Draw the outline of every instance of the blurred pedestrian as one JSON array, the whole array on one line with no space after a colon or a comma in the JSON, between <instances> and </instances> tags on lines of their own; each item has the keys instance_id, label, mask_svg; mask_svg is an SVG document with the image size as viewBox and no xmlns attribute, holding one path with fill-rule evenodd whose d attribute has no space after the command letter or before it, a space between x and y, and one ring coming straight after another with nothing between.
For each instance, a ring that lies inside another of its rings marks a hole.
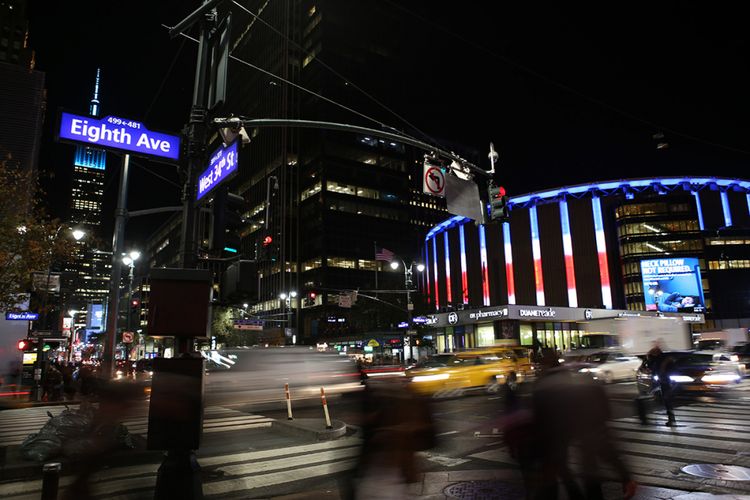
<instances>
[{"instance_id":1,"label":"blurred pedestrian","mask_svg":"<svg viewBox=\"0 0 750 500\"><path fill-rule=\"evenodd\" d=\"M368 382L365 391L363 429L363 449L354 478L353 497L359 500L388 499L403 498L407 496L406 484L420 480L415 452L431 448L435 445L436 433L428 402L411 391L407 382L401 377L383 377Z\"/></svg>"},{"instance_id":2,"label":"blurred pedestrian","mask_svg":"<svg viewBox=\"0 0 750 500\"><path fill-rule=\"evenodd\" d=\"M652 375L652 379L659 393L667 415L667 421L665 425L671 427L676 425L676 421L673 408L673 396L674 396L671 378L675 365L675 361L673 357L663 351L662 347L663 341L659 338L647 355L646 361Z\"/></svg>"},{"instance_id":3,"label":"blurred pedestrian","mask_svg":"<svg viewBox=\"0 0 750 500\"><path fill-rule=\"evenodd\" d=\"M55 362L53 362L48 364L46 370L44 370L42 385L43 389L42 400L49 401L59 401L62 397L63 378Z\"/></svg>"},{"instance_id":4,"label":"blurred pedestrian","mask_svg":"<svg viewBox=\"0 0 750 500\"><path fill-rule=\"evenodd\" d=\"M607 425L610 416L609 403L604 388L589 377L574 373L559 364L557 353L551 349L542 349L542 369L540 377L535 384L533 396L534 425L538 432L539 460L533 487L535 491L529 498L544 500L558 498L559 482L565 489L569 499L603 500L601 466L607 464L613 468L622 484L625 498L631 498L635 493L636 485L620 456ZM572 443L578 443L581 448L581 470L583 478L583 489L574 477L570 465L570 452Z\"/></svg>"},{"instance_id":5,"label":"blurred pedestrian","mask_svg":"<svg viewBox=\"0 0 750 500\"><path fill-rule=\"evenodd\" d=\"M70 400L74 399L75 394L76 390L75 384L74 375L75 368L72 362L69 362L61 368L61 372L63 380L63 392L66 400Z\"/></svg>"},{"instance_id":6,"label":"blurred pedestrian","mask_svg":"<svg viewBox=\"0 0 750 500\"><path fill-rule=\"evenodd\" d=\"M90 479L96 472L107 464L107 459L115 450L132 447L131 438L121 422L131 415L142 392L136 384L124 382L117 383L109 381L102 381L98 386L99 404L93 415L92 429L90 435L76 443L80 453L76 454L78 462L74 468L80 472L62 494L62 500L86 500L94 498L94 494L91 490ZM81 406L88 409L93 408L89 402L84 401Z\"/></svg>"}]
</instances>

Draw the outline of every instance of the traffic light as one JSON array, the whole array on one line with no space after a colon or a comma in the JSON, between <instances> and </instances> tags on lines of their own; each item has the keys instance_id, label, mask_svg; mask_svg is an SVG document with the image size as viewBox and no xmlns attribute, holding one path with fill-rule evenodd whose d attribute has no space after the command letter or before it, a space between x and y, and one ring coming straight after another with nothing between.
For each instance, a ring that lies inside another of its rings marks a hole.
<instances>
[{"instance_id":1,"label":"traffic light","mask_svg":"<svg viewBox=\"0 0 750 500\"><path fill-rule=\"evenodd\" d=\"M139 304L140 306L140 302L138 299L134 299L132 300L131 301L131 308L134 309L138 308Z\"/></svg>"},{"instance_id":2,"label":"traffic light","mask_svg":"<svg viewBox=\"0 0 750 500\"><path fill-rule=\"evenodd\" d=\"M491 180L488 186L488 190L490 209L490 220L493 221L507 222L509 219L509 214L508 199L504 187L495 185Z\"/></svg>"},{"instance_id":3,"label":"traffic light","mask_svg":"<svg viewBox=\"0 0 750 500\"><path fill-rule=\"evenodd\" d=\"M315 291L311 291L307 293L308 294L304 297L303 306L306 307L313 307L315 304L315 300L317 296L317 294Z\"/></svg>"},{"instance_id":4,"label":"traffic light","mask_svg":"<svg viewBox=\"0 0 750 500\"><path fill-rule=\"evenodd\" d=\"M210 246L211 250L232 254L236 254L240 253L241 239L240 231L243 224L242 214L245 208L245 199L241 196L227 191L223 189L214 197L213 204L213 227Z\"/></svg>"},{"instance_id":5,"label":"traffic light","mask_svg":"<svg viewBox=\"0 0 750 500\"><path fill-rule=\"evenodd\" d=\"M28 349L31 344L28 339L22 339L17 342L17 347L19 351L24 351Z\"/></svg>"}]
</instances>

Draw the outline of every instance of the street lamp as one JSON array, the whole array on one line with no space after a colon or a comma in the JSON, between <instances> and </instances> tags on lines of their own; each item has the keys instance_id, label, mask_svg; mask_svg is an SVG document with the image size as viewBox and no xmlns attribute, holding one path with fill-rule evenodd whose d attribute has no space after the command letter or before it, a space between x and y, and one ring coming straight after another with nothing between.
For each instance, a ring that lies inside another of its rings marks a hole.
<instances>
[{"instance_id":1,"label":"street lamp","mask_svg":"<svg viewBox=\"0 0 750 500\"><path fill-rule=\"evenodd\" d=\"M288 292L282 292L278 295L282 302L282 312L286 323L289 329L292 329L291 322L291 299L296 298L298 294L296 291L292 291ZM296 336L293 336L292 340L292 344L296 344ZM286 326L285 328L285 339L286 337Z\"/></svg>"},{"instance_id":2,"label":"street lamp","mask_svg":"<svg viewBox=\"0 0 750 500\"><path fill-rule=\"evenodd\" d=\"M141 254L139 251L133 250L121 258L124 265L129 266L129 275L128 298L128 303L130 306L132 302L133 286L135 262L140 258ZM132 314L131 307L127 307L127 331L131 331L131 320ZM128 352L126 348L126 356L125 354L126 361L129 357Z\"/></svg>"},{"instance_id":3,"label":"street lamp","mask_svg":"<svg viewBox=\"0 0 750 500\"><path fill-rule=\"evenodd\" d=\"M424 264L412 262L408 267L403 260L399 258L395 260L390 261L390 267L394 270L398 269L400 264L403 266L404 272L404 279L407 302L407 319L408 329L411 325L411 316L413 308L410 295L411 290L410 287L414 285L412 279L414 267L419 272L423 272L425 268ZM413 358L413 345L410 340L409 346L410 358ZM408 336L408 330L407 332L407 338Z\"/></svg>"}]
</instances>

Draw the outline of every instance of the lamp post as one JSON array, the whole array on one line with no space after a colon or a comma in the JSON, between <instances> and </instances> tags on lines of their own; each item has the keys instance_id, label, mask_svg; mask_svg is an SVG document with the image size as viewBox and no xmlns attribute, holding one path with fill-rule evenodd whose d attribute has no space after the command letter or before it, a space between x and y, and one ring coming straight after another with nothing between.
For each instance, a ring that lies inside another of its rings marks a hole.
<instances>
[{"instance_id":1,"label":"lamp post","mask_svg":"<svg viewBox=\"0 0 750 500\"><path fill-rule=\"evenodd\" d=\"M129 266L128 303L130 307L127 309L126 330L131 332L132 303L133 285L134 275L135 261L139 259L141 255L139 251L133 250L121 258L124 265ZM128 351L126 351L125 359L129 359Z\"/></svg>"},{"instance_id":2,"label":"lamp post","mask_svg":"<svg viewBox=\"0 0 750 500\"><path fill-rule=\"evenodd\" d=\"M291 322L291 299L298 297L296 291L290 291L289 293L283 292L279 294L279 298L282 302L282 310L285 323L289 327L290 331L292 327ZM292 344L296 344L296 335L292 334ZM285 340L286 338L286 325L285 327Z\"/></svg>"},{"instance_id":3,"label":"lamp post","mask_svg":"<svg viewBox=\"0 0 750 500\"><path fill-rule=\"evenodd\" d=\"M67 362L73 362L73 345L76 339L76 326L75 321L76 315L79 311L74 309L67 311L71 318L70 341L69 339Z\"/></svg>"},{"instance_id":4,"label":"lamp post","mask_svg":"<svg viewBox=\"0 0 750 500\"><path fill-rule=\"evenodd\" d=\"M407 303L407 336L409 336L408 331L411 325L413 306L410 293L413 285L413 271L416 266L417 272L423 272L425 268L424 264L420 263L415 265L413 261L408 267L400 257L395 260L391 261L390 265L393 270L399 269L399 260L404 270L404 279ZM410 338L409 347L409 354L410 358L413 358L413 344Z\"/></svg>"}]
</instances>

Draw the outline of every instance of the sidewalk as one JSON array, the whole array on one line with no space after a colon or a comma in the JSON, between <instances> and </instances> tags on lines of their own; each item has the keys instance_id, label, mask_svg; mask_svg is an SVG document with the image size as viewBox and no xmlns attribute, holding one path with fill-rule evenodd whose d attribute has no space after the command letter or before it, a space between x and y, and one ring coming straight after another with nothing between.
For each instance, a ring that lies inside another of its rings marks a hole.
<instances>
[{"instance_id":1,"label":"sidewalk","mask_svg":"<svg viewBox=\"0 0 750 500\"><path fill-rule=\"evenodd\" d=\"M472 499L491 500L524 500L524 493L519 472L511 469L495 469L493 470L475 470L428 472L424 474L420 482L409 485L405 499L444 500L468 500ZM750 495L721 495L639 485L634 500L705 500L712 499L735 500L749 500ZM271 497L275 500L303 500L315 498L321 500L345 500L338 488L332 487L315 491L307 491ZM606 499L622 499L621 485L614 483L604 483L604 495Z\"/></svg>"}]
</instances>

